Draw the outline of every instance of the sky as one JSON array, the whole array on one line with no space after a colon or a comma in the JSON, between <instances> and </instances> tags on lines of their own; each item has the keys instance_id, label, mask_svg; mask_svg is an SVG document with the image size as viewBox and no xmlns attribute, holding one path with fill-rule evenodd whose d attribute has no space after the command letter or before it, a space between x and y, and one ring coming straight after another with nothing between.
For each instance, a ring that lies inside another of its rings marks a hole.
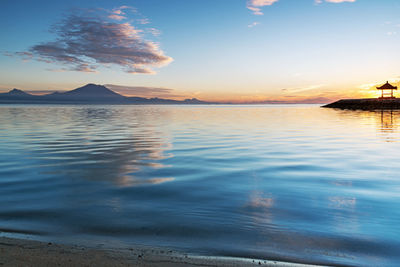
<instances>
[{"instance_id":1,"label":"sky","mask_svg":"<svg viewBox=\"0 0 400 267\"><path fill-rule=\"evenodd\" d=\"M38 94L54 91L70 90L88 83L102 84L124 95L178 99L195 98L211 101L246 102L280 101L292 103L314 103L327 102L341 98L370 97L380 94L374 88L388 80L396 85L400 82L400 1L396 0L174 0L73 0L65 1L43 0L1 0L0 8L0 92L16 88Z\"/></svg>"}]
</instances>

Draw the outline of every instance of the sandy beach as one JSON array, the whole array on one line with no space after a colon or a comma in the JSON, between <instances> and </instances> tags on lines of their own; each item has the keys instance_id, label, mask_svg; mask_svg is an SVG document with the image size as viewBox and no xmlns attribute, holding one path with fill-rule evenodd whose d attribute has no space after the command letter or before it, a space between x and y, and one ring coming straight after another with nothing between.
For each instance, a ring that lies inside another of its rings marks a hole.
<instances>
[{"instance_id":1,"label":"sandy beach","mask_svg":"<svg viewBox=\"0 0 400 267\"><path fill-rule=\"evenodd\" d=\"M76 245L76 246L65 245L28 240L16 239L4 237L0 237L0 265L3 266L118 266L163 266L167 267L180 266L219 266L223 267L232 266L245 266L295 267L310 266L310 265L251 259L222 257L213 257L190 255L164 249L139 248L119 249L102 249L85 247Z\"/></svg>"}]
</instances>

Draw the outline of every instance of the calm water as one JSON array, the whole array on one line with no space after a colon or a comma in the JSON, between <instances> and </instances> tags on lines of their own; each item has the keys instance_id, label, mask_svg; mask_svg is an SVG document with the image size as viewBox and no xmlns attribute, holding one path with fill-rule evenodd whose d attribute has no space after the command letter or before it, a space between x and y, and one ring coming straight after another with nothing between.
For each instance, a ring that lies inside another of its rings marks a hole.
<instances>
[{"instance_id":1,"label":"calm water","mask_svg":"<svg viewBox=\"0 0 400 267\"><path fill-rule=\"evenodd\" d=\"M179 250L211 255L240 256L305 262L371 266L397 266L400 262L400 112L369 112L322 109L317 106L29 106L4 106L0 107L0 230L2 235L27 234L35 238L68 242L87 242L112 246L149 245L172 247Z\"/></svg>"}]
</instances>

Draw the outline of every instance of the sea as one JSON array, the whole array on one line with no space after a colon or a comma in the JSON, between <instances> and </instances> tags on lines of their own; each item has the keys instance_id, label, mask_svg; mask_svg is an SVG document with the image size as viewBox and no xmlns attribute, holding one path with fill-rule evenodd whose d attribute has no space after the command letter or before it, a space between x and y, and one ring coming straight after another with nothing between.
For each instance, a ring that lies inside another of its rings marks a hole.
<instances>
[{"instance_id":1,"label":"sea","mask_svg":"<svg viewBox=\"0 0 400 267\"><path fill-rule=\"evenodd\" d=\"M198 255L243 257L315 264L346 266L400 266L400 111L353 111L322 108L318 105L0 105L0 236L5 236L107 247L145 246L167 248Z\"/></svg>"}]
</instances>

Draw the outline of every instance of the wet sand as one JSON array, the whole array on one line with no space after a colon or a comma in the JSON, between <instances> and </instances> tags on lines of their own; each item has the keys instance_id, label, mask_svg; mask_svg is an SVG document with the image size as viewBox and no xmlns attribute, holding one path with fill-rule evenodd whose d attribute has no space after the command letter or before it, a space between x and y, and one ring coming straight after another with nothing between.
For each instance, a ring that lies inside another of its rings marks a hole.
<instances>
[{"instance_id":1,"label":"wet sand","mask_svg":"<svg viewBox=\"0 0 400 267\"><path fill-rule=\"evenodd\" d=\"M190 255L163 249L140 248L120 249L106 249L92 248L80 246L72 246L34 241L30 240L15 239L4 237L0 237L0 266L118 266L162 266L160 267L201 266L245 266L298 267L308 265L251 259L220 257L211 257Z\"/></svg>"}]
</instances>

